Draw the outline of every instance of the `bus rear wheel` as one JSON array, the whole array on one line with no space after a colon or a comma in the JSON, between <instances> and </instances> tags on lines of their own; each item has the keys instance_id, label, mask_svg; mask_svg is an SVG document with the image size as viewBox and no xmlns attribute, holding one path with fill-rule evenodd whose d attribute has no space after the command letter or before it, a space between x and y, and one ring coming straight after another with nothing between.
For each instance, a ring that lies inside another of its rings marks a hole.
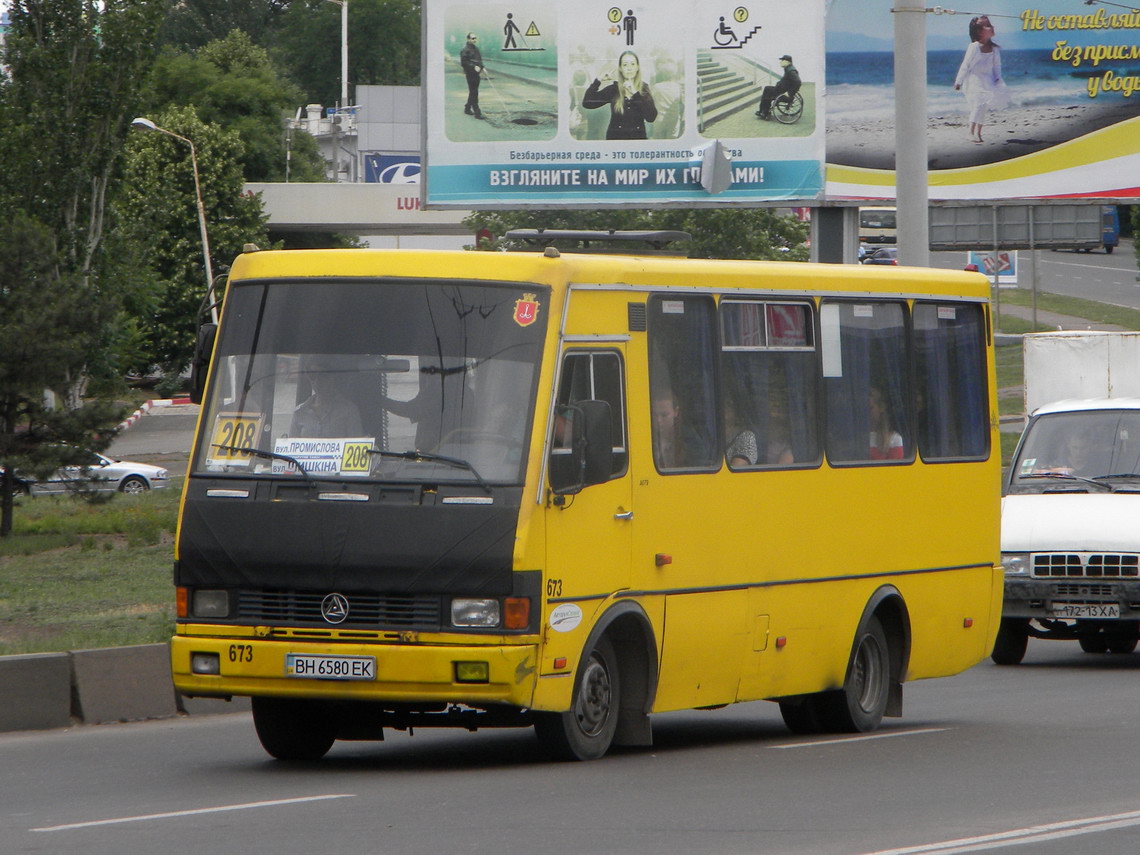
<instances>
[{"instance_id":1,"label":"bus rear wheel","mask_svg":"<svg viewBox=\"0 0 1140 855\"><path fill-rule=\"evenodd\" d=\"M540 742L557 760L593 760L603 757L613 741L620 707L620 678L616 655L612 644L604 635L581 663L570 710L563 713L539 713L535 723L535 731Z\"/></svg>"},{"instance_id":2,"label":"bus rear wheel","mask_svg":"<svg viewBox=\"0 0 1140 855\"><path fill-rule=\"evenodd\" d=\"M888 704L891 683L890 650L885 632L878 618L871 616L859 630L853 645L851 657L843 688L818 696L818 716L827 729L836 732L866 732L874 730L879 726Z\"/></svg>"},{"instance_id":3,"label":"bus rear wheel","mask_svg":"<svg viewBox=\"0 0 1140 855\"><path fill-rule=\"evenodd\" d=\"M317 701L255 697L251 701L253 720L258 737L265 750L276 759L290 761L313 761L321 759L328 751L335 740L336 727L325 705Z\"/></svg>"}]
</instances>

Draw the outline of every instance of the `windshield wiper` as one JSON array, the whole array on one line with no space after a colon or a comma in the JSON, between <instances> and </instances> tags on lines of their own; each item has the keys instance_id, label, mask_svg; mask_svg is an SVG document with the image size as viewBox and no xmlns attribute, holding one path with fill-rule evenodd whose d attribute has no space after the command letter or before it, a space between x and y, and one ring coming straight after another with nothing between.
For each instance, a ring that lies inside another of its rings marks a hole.
<instances>
[{"instance_id":1,"label":"windshield wiper","mask_svg":"<svg viewBox=\"0 0 1140 855\"><path fill-rule=\"evenodd\" d=\"M376 455L414 461L439 462L469 471L488 495L492 495L492 489L469 461L459 458L412 450L403 452L395 452L373 448L369 448L368 453Z\"/></svg>"},{"instance_id":2,"label":"windshield wiper","mask_svg":"<svg viewBox=\"0 0 1140 855\"><path fill-rule=\"evenodd\" d=\"M1059 472L1051 472L1031 473L1019 476L1019 480L1032 479L1056 479L1077 481L1092 485L1103 489L1109 492L1115 492L1114 488L1109 484L1105 483L1095 479L1085 477L1057 471ZM1097 476L1100 477L1114 477L1112 476Z\"/></svg>"},{"instance_id":3,"label":"windshield wiper","mask_svg":"<svg viewBox=\"0 0 1140 855\"><path fill-rule=\"evenodd\" d=\"M296 458L283 454L255 448L231 446L217 444L213 444L214 448L234 454L243 453L272 460L280 460L289 463L297 469L305 479L311 481L311 476Z\"/></svg>"}]
</instances>

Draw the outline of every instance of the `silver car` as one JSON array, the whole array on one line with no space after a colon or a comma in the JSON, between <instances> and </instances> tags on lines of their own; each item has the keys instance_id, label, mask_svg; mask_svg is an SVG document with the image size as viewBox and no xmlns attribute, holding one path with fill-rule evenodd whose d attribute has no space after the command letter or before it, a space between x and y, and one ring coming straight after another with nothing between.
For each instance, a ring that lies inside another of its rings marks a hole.
<instances>
[{"instance_id":1,"label":"silver car","mask_svg":"<svg viewBox=\"0 0 1140 855\"><path fill-rule=\"evenodd\" d=\"M17 471L16 491L33 495L88 491L109 492L119 492L135 494L166 487L169 479L168 470L144 463L116 460L94 452L85 452L90 458L81 465L61 467L45 480L23 479Z\"/></svg>"}]
</instances>

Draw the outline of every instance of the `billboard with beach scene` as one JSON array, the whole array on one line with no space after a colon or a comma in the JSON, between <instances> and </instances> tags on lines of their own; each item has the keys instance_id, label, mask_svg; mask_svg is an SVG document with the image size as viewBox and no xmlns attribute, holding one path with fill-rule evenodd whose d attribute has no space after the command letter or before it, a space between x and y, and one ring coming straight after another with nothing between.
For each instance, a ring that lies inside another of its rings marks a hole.
<instances>
[{"instance_id":1,"label":"billboard with beach scene","mask_svg":"<svg viewBox=\"0 0 1140 855\"><path fill-rule=\"evenodd\" d=\"M425 207L591 207L773 203L822 198L824 184L824 0L750 0L728 3L711 0L663 0L615 5L613 1L476 3L460 0L424 0L423 56L425 180L421 186Z\"/></svg>"},{"instance_id":2,"label":"billboard with beach scene","mask_svg":"<svg viewBox=\"0 0 1140 855\"><path fill-rule=\"evenodd\" d=\"M990 0L970 12L927 14L927 136L931 200L985 200L1039 198L1140 198L1140 7L1098 0ZM894 197L894 157L893 24L890 0L829 0L827 7L827 197L885 199Z\"/></svg>"}]
</instances>

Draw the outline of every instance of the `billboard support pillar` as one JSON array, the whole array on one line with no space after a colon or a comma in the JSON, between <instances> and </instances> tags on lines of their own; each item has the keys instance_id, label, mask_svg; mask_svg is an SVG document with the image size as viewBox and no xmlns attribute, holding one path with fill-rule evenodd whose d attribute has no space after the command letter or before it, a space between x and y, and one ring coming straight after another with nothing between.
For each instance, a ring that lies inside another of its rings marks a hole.
<instances>
[{"instance_id":1,"label":"billboard support pillar","mask_svg":"<svg viewBox=\"0 0 1140 855\"><path fill-rule=\"evenodd\" d=\"M895 165L898 233L898 260L900 264L929 267L927 110L926 91L926 7L920 0L895 0L894 13Z\"/></svg>"},{"instance_id":2,"label":"billboard support pillar","mask_svg":"<svg viewBox=\"0 0 1140 855\"><path fill-rule=\"evenodd\" d=\"M826 263L855 263L857 259L859 209L852 207L816 207L811 209L811 260Z\"/></svg>"}]
</instances>

